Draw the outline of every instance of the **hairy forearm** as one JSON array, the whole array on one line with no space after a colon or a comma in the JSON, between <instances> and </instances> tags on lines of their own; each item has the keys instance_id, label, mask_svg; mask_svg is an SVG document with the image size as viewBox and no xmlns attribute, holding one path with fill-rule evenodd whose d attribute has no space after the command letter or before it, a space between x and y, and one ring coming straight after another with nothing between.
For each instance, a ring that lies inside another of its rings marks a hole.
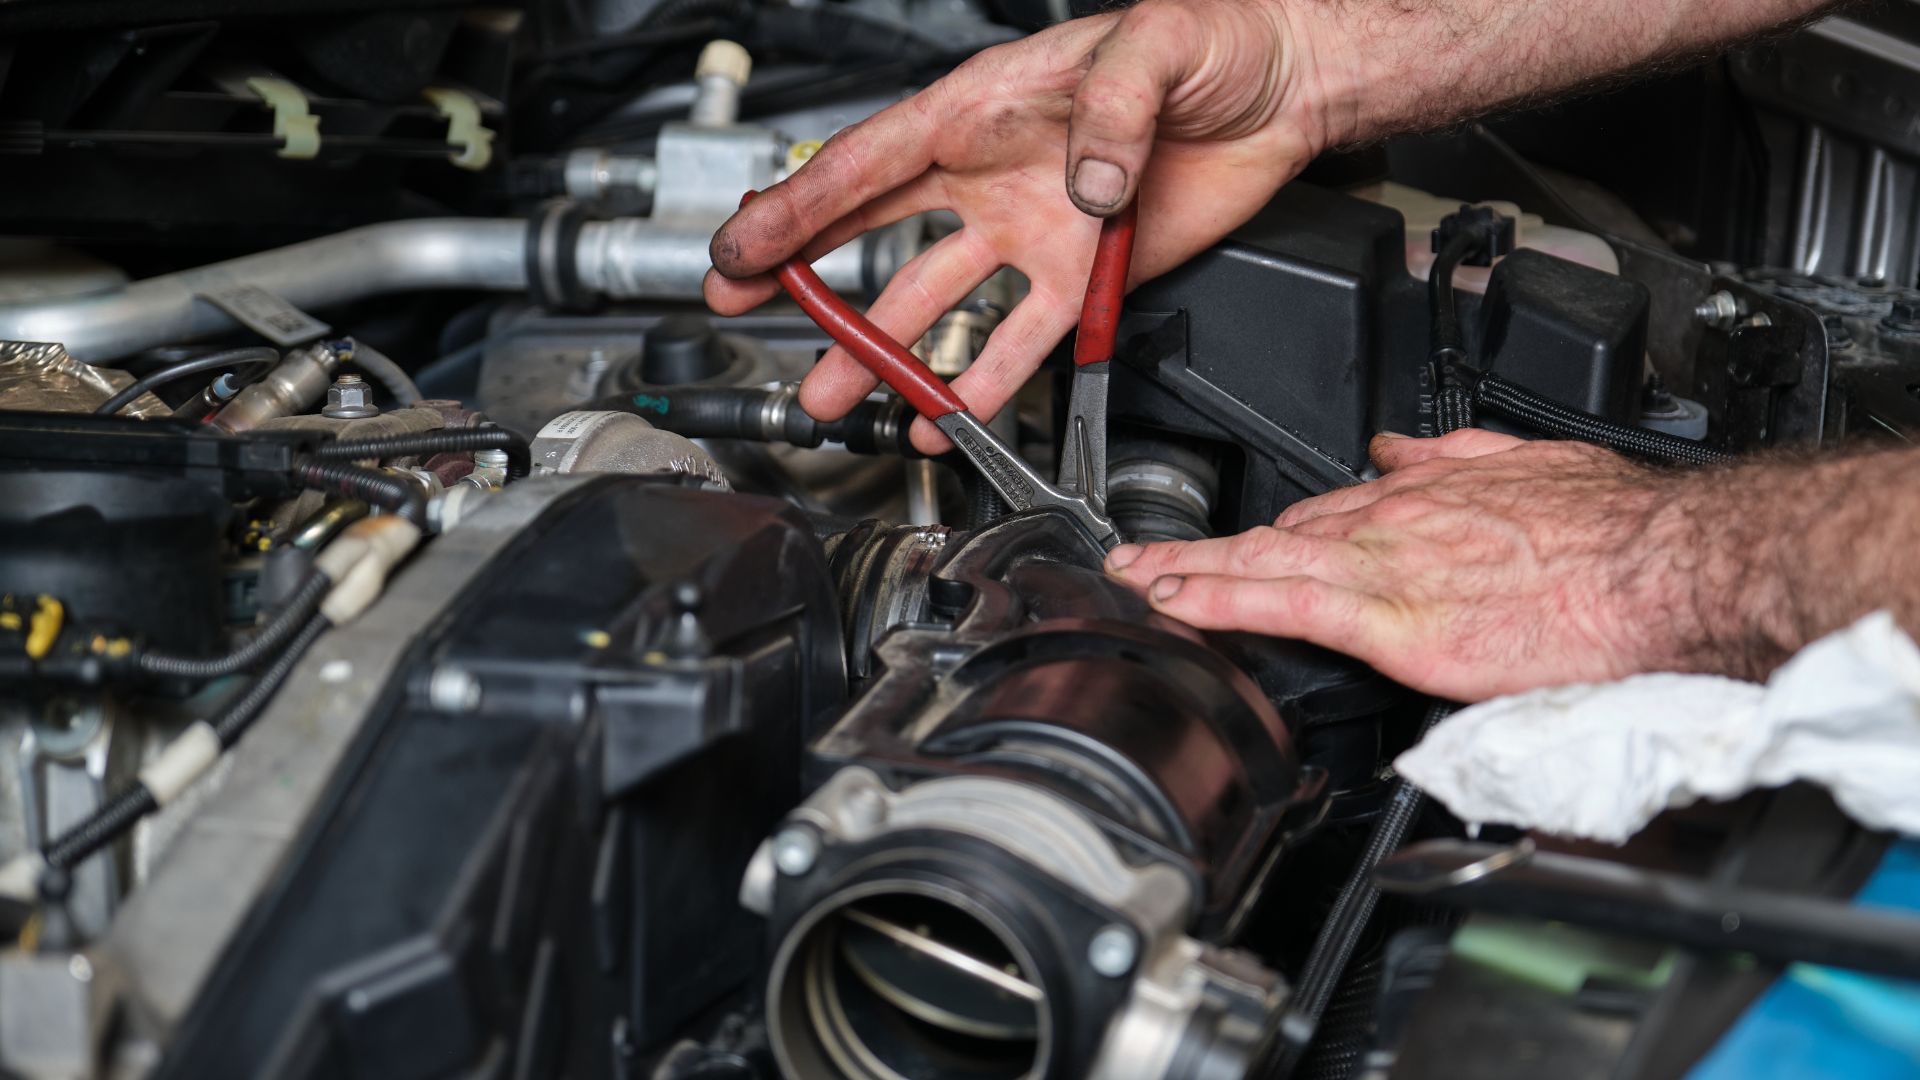
<instances>
[{"instance_id":1,"label":"hairy forearm","mask_svg":"<svg viewBox=\"0 0 1920 1080\"><path fill-rule=\"evenodd\" d=\"M1887 608L1910 634L1920 637L1920 488L1913 479L1920 467L1920 449L1904 448L1760 461L1675 480L1646 530L1655 592L1672 597L1670 616L1681 630L1673 667L1761 678L1803 645L1876 609Z\"/></svg>"},{"instance_id":2,"label":"hairy forearm","mask_svg":"<svg viewBox=\"0 0 1920 1080\"><path fill-rule=\"evenodd\" d=\"M1399 132L1437 127L1517 102L1541 98L1621 72L1716 48L1836 6L1834 0L1269 0L1279 5L1300 46L1311 53L1309 92L1328 146L1363 141Z\"/></svg>"}]
</instances>

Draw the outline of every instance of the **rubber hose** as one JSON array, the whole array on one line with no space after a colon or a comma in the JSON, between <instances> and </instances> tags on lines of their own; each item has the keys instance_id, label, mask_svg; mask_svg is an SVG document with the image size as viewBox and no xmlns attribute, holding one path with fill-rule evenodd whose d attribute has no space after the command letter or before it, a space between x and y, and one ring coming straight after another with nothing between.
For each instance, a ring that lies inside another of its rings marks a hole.
<instances>
[{"instance_id":1,"label":"rubber hose","mask_svg":"<svg viewBox=\"0 0 1920 1080\"><path fill-rule=\"evenodd\" d=\"M1444 435L1461 429L1475 426L1476 417L1471 392L1460 386L1444 386L1439 392L1436 399L1436 409L1438 432Z\"/></svg>"},{"instance_id":2,"label":"rubber hose","mask_svg":"<svg viewBox=\"0 0 1920 1080\"><path fill-rule=\"evenodd\" d=\"M346 462L322 460L311 456L303 456L295 460L293 479L303 487L355 498L397 514L417 526L425 528L425 498L421 491L407 482L394 476Z\"/></svg>"},{"instance_id":3,"label":"rubber hose","mask_svg":"<svg viewBox=\"0 0 1920 1080\"><path fill-rule=\"evenodd\" d=\"M253 723L314 641L333 625L325 616L317 614L309 618L290 644L269 666L265 668L241 697L227 707L218 718L210 722L223 749L230 749Z\"/></svg>"},{"instance_id":4,"label":"rubber hose","mask_svg":"<svg viewBox=\"0 0 1920 1080\"><path fill-rule=\"evenodd\" d=\"M721 438L784 443L809 449L830 441L841 443L851 452L865 454L895 454L912 459L924 456L907 441L907 432L917 414L903 399L863 400L843 417L833 421L816 421L798 405L792 388L689 386L656 394L612 396L590 404L587 409L630 412L639 415L657 427L690 438ZM770 428L770 418L777 418L777 428Z\"/></svg>"},{"instance_id":5,"label":"rubber hose","mask_svg":"<svg viewBox=\"0 0 1920 1080\"><path fill-rule=\"evenodd\" d=\"M509 475L518 478L528 475L530 467L530 451L524 439L508 429L496 427L478 428L407 433L333 442L316 448L310 453L313 458L325 461L355 461L496 449L505 450L509 455Z\"/></svg>"},{"instance_id":6,"label":"rubber hose","mask_svg":"<svg viewBox=\"0 0 1920 1080\"><path fill-rule=\"evenodd\" d=\"M369 375L389 393L397 404L403 407L412 406L422 399L423 395L413 380L398 363L360 340L354 339L349 363Z\"/></svg>"},{"instance_id":7,"label":"rubber hose","mask_svg":"<svg viewBox=\"0 0 1920 1080\"><path fill-rule=\"evenodd\" d=\"M1373 1043L1372 1031L1383 964L1380 952L1376 950L1363 961L1355 964L1329 1005L1311 1054L1302 1062L1299 1080L1350 1080Z\"/></svg>"},{"instance_id":8,"label":"rubber hose","mask_svg":"<svg viewBox=\"0 0 1920 1080\"><path fill-rule=\"evenodd\" d=\"M982 528L1007 515L1010 509L999 493L977 468L967 467L962 470L962 485L966 506L966 528L976 530Z\"/></svg>"},{"instance_id":9,"label":"rubber hose","mask_svg":"<svg viewBox=\"0 0 1920 1080\"><path fill-rule=\"evenodd\" d=\"M1501 416L1546 435L1598 444L1622 453L1660 462L1695 465L1711 465L1733 460L1733 455L1688 439L1661 432L1615 423L1602 417L1560 404L1497 375L1487 374L1477 379L1472 392L1474 412Z\"/></svg>"},{"instance_id":10,"label":"rubber hose","mask_svg":"<svg viewBox=\"0 0 1920 1080\"><path fill-rule=\"evenodd\" d=\"M1425 800L1422 791L1403 778L1394 780L1384 808L1376 816L1365 847L1335 901L1303 967L1277 1044L1277 1059L1267 1076L1290 1077L1312 1043L1320 1022L1350 960L1364 934L1380 895L1372 875L1377 866L1402 845ZM1455 709L1451 703L1435 700L1428 708L1418 735L1423 736Z\"/></svg>"},{"instance_id":11,"label":"rubber hose","mask_svg":"<svg viewBox=\"0 0 1920 1080\"><path fill-rule=\"evenodd\" d=\"M251 668L283 647L300 629L324 599L333 584L325 574L313 571L279 612L244 644L222 656L202 658L180 656L158 651L142 652L136 664L141 671L157 676L190 679L210 679L234 674Z\"/></svg>"},{"instance_id":12,"label":"rubber hose","mask_svg":"<svg viewBox=\"0 0 1920 1080\"><path fill-rule=\"evenodd\" d=\"M137 780L93 814L46 846L42 857L49 867L67 870L107 846L131 829L140 819L160 808L151 791ZM312 615L280 655L254 681L245 692L210 723L223 751L231 748L274 695L311 644L331 625L324 616Z\"/></svg>"},{"instance_id":13,"label":"rubber hose","mask_svg":"<svg viewBox=\"0 0 1920 1080\"><path fill-rule=\"evenodd\" d=\"M63 870L69 869L121 836L144 816L159 808L150 790L136 781L83 821L49 844L43 851L43 858L50 867Z\"/></svg>"},{"instance_id":14,"label":"rubber hose","mask_svg":"<svg viewBox=\"0 0 1920 1080\"><path fill-rule=\"evenodd\" d=\"M1429 333L1430 359L1440 365L1465 359L1465 344L1457 309L1453 281L1454 273L1462 261L1484 242L1484 236L1477 230L1468 228L1455 233L1436 254L1428 279L1430 327Z\"/></svg>"},{"instance_id":15,"label":"rubber hose","mask_svg":"<svg viewBox=\"0 0 1920 1080\"><path fill-rule=\"evenodd\" d=\"M250 366L257 368L256 377L280 362L280 354L272 348L262 346L226 350L180 362L141 377L109 398L94 410L95 415L114 415L145 393L157 387L194 374L216 369ZM241 383L254 381L250 377Z\"/></svg>"}]
</instances>

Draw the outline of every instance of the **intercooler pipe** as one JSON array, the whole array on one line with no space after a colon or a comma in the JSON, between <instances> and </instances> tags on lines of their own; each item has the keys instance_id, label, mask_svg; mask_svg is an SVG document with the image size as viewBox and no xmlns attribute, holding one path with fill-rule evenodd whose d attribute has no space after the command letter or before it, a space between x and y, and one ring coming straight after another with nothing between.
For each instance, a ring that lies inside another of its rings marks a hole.
<instances>
[{"instance_id":1,"label":"intercooler pipe","mask_svg":"<svg viewBox=\"0 0 1920 1080\"><path fill-rule=\"evenodd\" d=\"M210 265L145 279L110 291L28 304L0 306L0 340L61 343L73 357L95 364L116 360L150 348L202 340L236 329L240 322L209 298L233 304L258 304L262 292L300 309L319 310L372 297L422 290L528 291L548 306L578 305L601 299L696 300L707 268L710 229L643 219L584 221L574 212L556 207L532 219L422 219L375 224ZM896 228L869 234L821 258L814 266L836 291L870 295L913 253L919 228Z\"/></svg>"}]
</instances>

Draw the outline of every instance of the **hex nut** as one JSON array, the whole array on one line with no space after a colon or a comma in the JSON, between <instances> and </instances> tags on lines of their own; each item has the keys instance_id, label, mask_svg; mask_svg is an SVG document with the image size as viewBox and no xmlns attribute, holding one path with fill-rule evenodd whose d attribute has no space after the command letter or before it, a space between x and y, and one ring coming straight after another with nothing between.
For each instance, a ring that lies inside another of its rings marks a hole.
<instances>
[{"instance_id":1,"label":"hex nut","mask_svg":"<svg viewBox=\"0 0 1920 1080\"><path fill-rule=\"evenodd\" d=\"M360 419L378 416L379 410L374 399L373 388L360 375L344 374L337 377L327 392L327 402L322 411L322 416L338 419Z\"/></svg>"}]
</instances>

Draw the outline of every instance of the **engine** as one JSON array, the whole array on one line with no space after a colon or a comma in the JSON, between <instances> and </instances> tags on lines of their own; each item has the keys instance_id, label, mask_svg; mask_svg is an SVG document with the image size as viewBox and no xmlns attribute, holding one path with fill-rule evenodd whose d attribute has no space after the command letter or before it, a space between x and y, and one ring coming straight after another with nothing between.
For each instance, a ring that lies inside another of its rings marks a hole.
<instances>
[{"instance_id":1,"label":"engine","mask_svg":"<svg viewBox=\"0 0 1920 1080\"><path fill-rule=\"evenodd\" d=\"M1375 901L1380 826L1446 838L1462 828L1391 775L1434 704L1350 659L1297 642L1197 632L1100 573L1103 547L1058 509L1012 511L965 459L920 457L904 437L914 411L884 390L832 423L802 412L795 389L829 339L791 304L722 319L698 304L710 236L741 198L797 169L824 139L982 49L1063 14L1034 4L586 2L374 11L352 3L84 5L0 4L15 63L0 82L0 149L13 176L0 297L0 924L0 1073L25 1077L624 1077L666 1080L1447 1076L1444 1033L1484 1001L1439 979L1461 910L1421 898ZM1127 297L1110 377L1107 510L1125 540L1202 539L1269 523L1293 502L1369 478L1368 438L1450 428L1448 356L1490 373L1478 420L1526 436L1623 429L1712 453L1899 436L1915 427L1916 255L1864 228L1859 252L1781 237L1780 200L1755 195L1763 244L1726 245L1526 117L1326 159L1225 241ZM936 212L858 238L813 264L834 291L864 300L957 223ZM1066 347L988 428L1048 476L1068 451ZM964 372L1027 283L1003 269L913 347L944 378ZM1579 1051L1611 1063L1631 1038L1646 1076L1688 1036L1636 1004ZM1724 818L1690 826L1689 866L1718 866L1770 833ZM1828 891L1846 831L1796 832L1803 888ZM1670 164L1704 200L1734 189L1720 158ZM1769 132L1822 123L1776 89L1754 108ZM1741 79L1758 83L1806 34L1741 53ZM1675 978L1676 1016L1715 990ZM1633 100L1567 105L1654 121Z\"/></svg>"}]
</instances>

